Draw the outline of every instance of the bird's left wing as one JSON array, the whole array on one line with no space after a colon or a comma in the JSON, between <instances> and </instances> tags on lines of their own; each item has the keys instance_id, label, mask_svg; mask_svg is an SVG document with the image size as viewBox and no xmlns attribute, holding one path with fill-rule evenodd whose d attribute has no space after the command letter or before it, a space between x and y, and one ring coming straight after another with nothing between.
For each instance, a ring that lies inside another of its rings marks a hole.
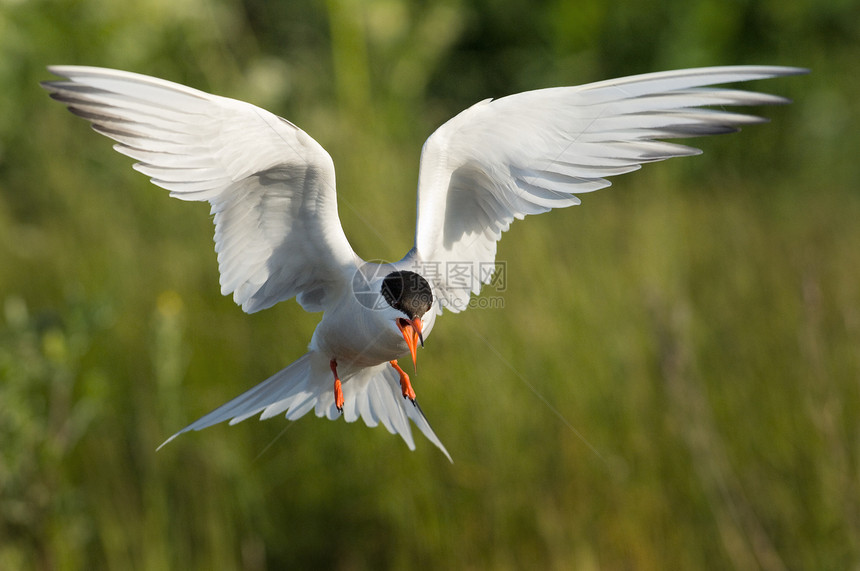
<instances>
[{"instance_id":1,"label":"bird's left wing","mask_svg":"<svg viewBox=\"0 0 860 571\"><path fill-rule=\"evenodd\" d=\"M787 103L782 97L706 86L803 73L804 69L768 66L735 66L692 69L647 74L578 86L543 89L480 102L448 121L429 137L422 151L418 190L418 211L415 246L405 260L412 265L426 265L422 274L432 278L441 307L457 312L468 307L469 297L492 278L497 241L515 219L581 203L576 195L610 186L607 177L634 171L644 163L700 153L698 149L658 140L733 132L743 125L763 121L758 117L725 111L723 106Z\"/></svg>"},{"instance_id":2,"label":"bird's left wing","mask_svg":"<svg viewBox=\"0 0 860 571\"><path fill-rule=\"evenodd\" d=\"M210 202L216 228L215 235L222 294L233 293L233 298L247 313L255 312L295 296L308 311L321 311L341 290L358 261L343 232L337 213L334 169L330 156L319 144L295 125L254 105L214 95L171 82L129 72L101 68L53 65L48 70L68 80L43 82L43 86L74 113L90 121L96 131L118 142L114 149L139 161L134 167L178 199Z\"/></svg>"}]
</instances>

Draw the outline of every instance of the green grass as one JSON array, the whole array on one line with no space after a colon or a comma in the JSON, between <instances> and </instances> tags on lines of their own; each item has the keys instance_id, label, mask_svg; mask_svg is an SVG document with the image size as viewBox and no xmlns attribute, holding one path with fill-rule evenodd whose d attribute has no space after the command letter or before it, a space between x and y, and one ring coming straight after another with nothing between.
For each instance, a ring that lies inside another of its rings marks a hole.
<instances>
[{"instance_id":1,"label":"green grass","mask_svg":"<svg viewBox=\"0 0 860 571\"><path fill-rule=\"evenodd\" d=\"M398 259L411 245L417 158L423 137L467 102L502 93L481 91L487 84L534 87L583 80L546 62L565 62L590 80L627 70L612 50L564 52L566 43L500 47L492 29L542 29L539 22L453 3L428 15L410 4L373 3L376 15L413 15L404 25L348 29L356 20L341 12L331 28L319 27L341 3L295 8L208 4L215 27L167 4L142 23L137 12L104 11L95 0L39 12L24 3L0 11L0 31L24 30L41 40L30 44L0 33L0 104L0 554L0 569L424 568L846 569L860 563L860 171L857 165L857 81L843 71L857 56L837 18L761 12L749 23L777 21L806 42L745 45L743 61L811 65L814 75L772 82L772 90L796 98L792 106L762 111L774 122L703 143L705 156L647 167L584 199L581 206L517 222L500 245L499 258L507 263L506 290L498 293L505 307L443 316L419 356L420 370L413 380L424 410L454 459L453 466L425 439L414 453L383 429L315 419L254 421L184 435L157 453L154 448L175 431L302 355L317 319L290 302L249 317L220 294L207 207L172 200L129 168L130 163L37 88L46 63L88 63L133 68L255 101L254 84L274 89L266 105L299 123L329 149L338 167L341 217L357 252L368 258ZM650 59L635 71L737 60L698 61L704 45ZM264 78L272 59L285 62L286 93L275 83L245 81L254 69ZM267 17L294 33L275 35L288 52L273 51ZM515 77L498 76L512 60L534 62ZM470 72L476 53L487 59L488 78ZM368 51L342 54L363 32ZM471 32L487 45L458 45ZM469 13L495 18L485 29Z\"/></svg>"},{"instance_id":2,"label":"green grass","mask_svg":"<svg viewBox=\"0 0 860 571\"><path fill-rule=\"evenodd\" d=\"M73 268L67 280L81 282L59 307L27 308L27 291L6 295L2 363L3 466L4 566L207 567L211 565L253 568L264 561L365 568L432 562L434 566L517 568L534 564L550 567L844 567L857 558L857 478L860 269L860 202L852 194L764 199L767 188L671 190L658 174L640 173L580 207L515 226L499 256L509 264L505 307L445 317L421 354L416 386L428 415L456 460L453 467L424 440L414 454L383 430L306 418L292 424L279 420L215 428L183 437L157 454L154 449L168 434L300 355L314 322L291 305L249 318L218 295L205 240L176 246L173 258L133 233L129 254L95 273L133 272L135 286L97 286Z\"/></svg>"}]
</instances>

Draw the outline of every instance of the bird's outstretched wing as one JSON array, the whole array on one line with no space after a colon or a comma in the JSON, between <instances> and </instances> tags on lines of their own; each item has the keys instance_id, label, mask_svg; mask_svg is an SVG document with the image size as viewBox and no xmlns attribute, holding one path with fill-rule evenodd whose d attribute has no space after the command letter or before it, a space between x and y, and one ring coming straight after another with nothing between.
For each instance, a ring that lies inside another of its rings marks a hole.
<instances>
[{"instance_id":1,"label":"bird's outstretched wing","mask_svg":"<svg viewBox=\"0 0 860 571\"><path fill-rule=\"evenodd\" d=\"M309 352L271 377L204 416L170 437L163 446L184 432L203 429L228 420L232 425L259 414L261 420L284 414L287 419L295 420L313 410L318 417L337 419L341 414L335 406L327 357ZM419 407L402 398L399 376L387 362L373 367L343 367L343 386L344 400L343 417L348 423L362 418L366 425L373 427L381 423L391 434L399 434L411 450L416 449L410 426L410 419L427 438L441 450L450 461L450 455L431 427Z\"/></svg>"},{"instance_id":2,"label":"bird's outstretched wing","mask_svg":"<svg viewBox=\"0 0 860 571\"><path fill-rule=\"evenodd\" d=\"M633 76L574 87L542 89L477 103L445 123L427 139L422 152L418 191L418 211L415 246L409 257L412 264L433 264L425 274L432 276L441 307L457 312L467 307L470 296L492 277L497 241L515 219L581 203L576 195L610 186L607 177L636 170L644 163L701 153L698 149L659 140L734 132L744 125L764 121L758 117L725 111L723 106L777 104L788 100L776 96L707 86L804 73L804 69L766 66L736 66L689 69Z\"/></svg>"},{"instance_id":3,"label":"bird's outstretched wing","mask_svg":"<svg viewBox=\"0 0 860 571\"><path fill-rule=\"evenodd\" d=\"M178 199L210 202L215 224L215 238L222 294L231 294L245 312L255 312L295 296L307 311L321 311L340 291L356 266L356 257L343 232L337 213L334 166L329 155L317 142L293 124L251 104L213 95L161 79L121 71L92 67L54 66L48 70L68 80L43 82L43 86L74 113L90 121L96 131L118 142L114 149L139 161L134 167Z\"/></svg>"}]
</instances>

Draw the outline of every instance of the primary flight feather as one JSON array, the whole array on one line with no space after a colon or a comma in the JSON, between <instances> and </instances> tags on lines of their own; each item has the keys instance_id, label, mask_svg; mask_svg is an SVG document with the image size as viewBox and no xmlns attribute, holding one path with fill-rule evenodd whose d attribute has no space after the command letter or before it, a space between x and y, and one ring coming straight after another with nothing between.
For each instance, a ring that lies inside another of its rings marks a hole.
<instances>
[{"instance_id":1,"label":"primary flight feather","mask_svg":"<svg viewBox=\"0 0 860 571\"><path fill-rule=\"evenodd\" d=\"M48 70L66 79L42 83L52 96L92 123L95 130L116 141L114 149L139 161L133 166L178 199L210 202L222 291L250 314L294 297L305 310L324 312L305 354L283 370L173 435L227 421L232 424L256 415L265 418L282 414L293 421L310 411L333 420L342 414L349 423L361 417L368 426L382 424L415 449L409 420L451 460L418 406L409 377L396 361L424 343L442 310L461 311L490 278L498 240L515 219L581 203L577 195L610 186L609 177L638 169L644 163L700 153L698 149L661 140L727 133L764 119L724 109L728 107L786 103L778 96L710 86L804 73L804 69L769 66L712 67L647 74L577 86L542 89L479 102L442 125L424 143L419 171L417 224L414 247L396 264L366 263L353 252L338 219L334 166L330 156L316 141L292 123L251 104L214 95L171 82L129 72L94 67L52 66ZM456 264L456 274L444 270Z\"/></svg>"}]
</instances>

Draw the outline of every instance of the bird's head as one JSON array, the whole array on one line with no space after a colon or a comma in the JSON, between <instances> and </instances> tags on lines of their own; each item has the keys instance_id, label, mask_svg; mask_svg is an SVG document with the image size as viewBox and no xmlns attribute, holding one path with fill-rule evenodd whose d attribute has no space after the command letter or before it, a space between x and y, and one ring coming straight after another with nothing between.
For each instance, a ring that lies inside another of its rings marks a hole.
<instances>
[{"instance_id":1,"label":"bird's head","mask_svg":"<svg viewBox=\"0 0 860 571\"><path fill-rule=\"evenodd\" d=\"M409 348L414 366L416 363L417 344L423 345L424 318L432 310L433 302L433 296L429 283L421 276L414 272L404 270L391 272L383 279L381 287L381 295L391 308L398 312L393 322L399 330Z\"/></svg>"}]
</instances>

